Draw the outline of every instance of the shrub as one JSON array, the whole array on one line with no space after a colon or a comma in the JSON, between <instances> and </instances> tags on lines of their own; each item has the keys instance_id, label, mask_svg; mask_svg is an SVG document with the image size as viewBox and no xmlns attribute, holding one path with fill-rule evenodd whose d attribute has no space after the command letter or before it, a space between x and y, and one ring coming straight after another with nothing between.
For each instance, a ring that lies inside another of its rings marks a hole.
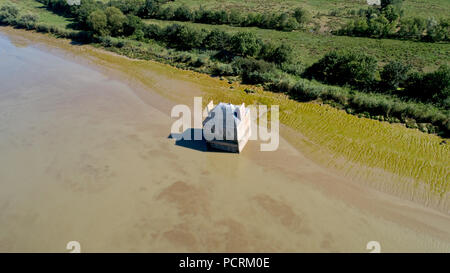
<instances>
[{"instance_id":1,"label":"shrub","mask_svg":"<svg viewBox=\"0 0 450 273\"><path fill-rule=\"evenodd\" d=\"M290 46L284 44L278 45L278 46L274 44L269 42L270 43L266 43L261 47L260 56L266 61L275 63L280 64L287 62L291 59L293 50Z\"/></svg>"},{"instance_id":2,"label":"shrub","mask_svg":"<svg viewBox=\"0 0 450 273\"><path fill-rule=\"evenodd\" d=\"M38 15L31 13L26 13L22 15L21 15L18 20L17 23L18 26L23 27L27 29L34 29L39 18Z\"/></svg>"},{"instance_id":3,"label":"shrub","mask_svg":"<svg viewBox=\"0 0 450 273\"><path fill-rule=\"evenodd\" d=\"M395 25L391 24L387 18L383 15L380 16L372 18L368 21L368 25L367 32L369 36L376 37L386 37L390 35L393 31Z\"/></svg>"},{"instance_id":4,"label":"shrub","mask_svg":"<svg viewBox=\"0 0 450 273\"><path fill-rule=\"evenodd\" d=\"M232 25L239 26L244 21L242 17L241 13L235 10L232 10L229 14L229 23Z\"/></svg>"},{"instance_id":5,"label":"shrub","mask_svg":"<svg viewBox=\"0 0 450 273\"><path fill-rule=\"evenodd\" d=\"M82 0L80 4L72 7L72 13L81 27L88 27L88 18L93 11L99 10L103 11L104 9L104 5L100 2L93 0Z\"/></svg>"},{"instance_id":6,"label":"shrub","mask_svg":"<svg viewBox=\"0 0 450 273\"><path fill-rule=\"evenodd\" d=\"M145 38L144 33L141 29L136 29L133 34L135 39L138 41L144 41Z\"/></svg>"},{"instance_id":7,"label":"shrub","mask_svg":"<svg viewBox=\"0 0 450 273\"><path fill-rule=\"evenodd\" d=\"M111 2L110 0L110 5L117 8L121 10L121 12L128 15L128 14L133 15L137 15L143 10L145 5L145 1L143 0L112 0Z\"/></svg>"},{"instance_id":8,"label":"shrub","mask_svg":"<svg viewBox=\"0 0 450 273\"><path fill-rule=\"evenodd\" d=\"M297 76L301 76L304 72L305 68L304 65L298 62L293 63L289 62L283 62L280 67L282 71L283 71L289 74Z\"/></svg>"},{"instance_id":9,"label":"shrub","mask_svg":"<svg viewBox=\"0 0 450 273\"><path fill-rule=\"evenodd\" d=\"M373 83L377 67L377 60L373 57L363 53L347 51L333 51L328 53L316 63L311 66L305 71L304 76L322 81L331 84L344 85L348 84L357 87L366 87Z\"/></svg>"},{"instance_id":10,"label":"shrub","mask_svg":"<svg viewBox=\"0 0 450 273\"><path fill-rule=\"evenodd\" d=\"M398 36L402 38L413 39L421 39L422 35L423 35L426 28L426 23L424 22L426 21L421 18L406 18L401 20L400 24L400 28L397 34Z\"/></svg>"},{"instance_id":11,"label":"shrub","mask_svg":"<svg viewBox=\"0 0 450 273\"><path fill-rule=\"evenodd\" d=\"M298 81L294 86L291 91L290 95L295 99L301 101L309 101L318 99L321 93L321 91L319 88L312 86L309 82L305 81Z\"/></svg>"},{"instance_id":12,"label":"shrub","mask_svg":"<svg viewBox=\"0 0 450 273\"><path fill-rule=\"evenodd\" d=\"M0 7L0 22L10 24L17 19L19 12L18 8L14 5L9 3Z\"/></svg>"},{"instance_id":13,"label":"shrub","mask_svg":"<svg viewBox=\"0 0 450 273\"><path fill-rule=\"evenodd\" d=\"M292 31L297 29L301 26L300 25L295 18L289 17L287 19L280 22L279 29L285 31Z\"/></svg>"},{"instance_id":14,"label":"shrub","mask_svg":"<svg viewBox=\"0 0 450 273\"><path fill-rule=\"evenodd\" d=\"M168 7L163 9L159 9L157 14L155 16L156 18L161 19L168 20L172 20L174 18L175 14L175 9L171 6Z\"/></svg>"},{"instance_id":15,"label":"shrub","mask_svg":"<svg viewBox=\"0 0 450 273\"><path fill-rule=\"evenodd\" d=\"M446 19L448 20L442 19L439 23L433 18L429 18L427 21L426 26L427 24L426 31L426 35L424 38L424 40L431 42L448 41L450 36L450 20Z\"/></svg>"},{"instance_id":16,"label":"shrub","mask_svg":"<svg viewBox=\"0 0 450 273\"><path fill-rule=\"evenodd\" d=\"M270 76L275 73L275 68L273 64L266 62L262 60L258 60L247 58L238 57L233 60L231 65L235 75L241 75L243 82L255 84L258 83L263 83L269 81Z\"/></svg>"},{"instance_id":17,"label":"shrub","mask_svg":"<svg viewBox=\"0 0 450 273\"><path fill-rule=\"evenodd\" d=\"M96 10L89 15L87 19L87 24L92 31L96 34L102 36L107 35L109 32L108 27L107 18L106 14L102 11L100 10Z\"/></svg>"},{"instance_id":18,"label":"shrub","mask_svg":"<svg viewBox=\"0 0 450 273\"><path fill-rule=\"evenodd\" d=\"M160 39L161 36L162 38L163 32L163 31L159 25L153 24L146 24L148 25L144 25L143 28L144 37L150 39Z\"/></svg>"},{"instance_id":19,"label":"shrub","mask_svg":"<svg viewBox=\"0 0 450 273\"><path fill-rule=\"evenodd\" d=\"M36 30L37 32L48 33L50 32L50 27L48 25L44 24L37 24L36 26Z\"/></svg>"},{"instance_id":20,"label":"shrub","mask_svg":"<svg viewBox=\"0 0 450 273\"><path fill-rule=\"evenodd\" d=\"M302 8L296 8L293 15L296 20L300 25L304 25L308 23L311 20L310 15L308 11Z\"/></svg>"},{"instance_id":21,"label":"shrub","mask_svg":"<svg viewBox=\"0 0 450 273\"><path fill-rule=\"evenodd\" d=\"M131 15L127 15L127 19L123 27L123 32L125 36L129 36L133 34L138 30L142 32L143 25L142 21L139 17L129 14Z\"/></svg>"},{"instance_id":22,"label":"shrub","mask_svg":"<svg viewBox=\"0 0 450 273\"><path fill-rule=\"evenodd\" d=\"M443 65L437 70L433 72L424 74L412 73L409 77L407 81L406 92L407 96L419 99L419 100L437 103L443 106L448 99L450 95L450 67L447 65Z\"/></svg>"},{"instance_id":23,"label":"shrub","mask_svg":"<svg viewBox=\"0 0 450 273\"><path fill-rule=\"evenodd\" d=\"M113 36L117 36L123 33L123 27L127 20L126 16L117 8L115 7L110 7L106 8L105 12L107 19L108 27L110 32Z\"/></svg>"},{"instance_id":24,"label":"shrub","mask_svg":"<svg viewBox=\"0 0 450 273\"><path fill-rule=\"evenodd\" d=\"M193 13L187 6L183 5L179 7L174 11L174 18L175 20L184 21L191 21L194 19L194 15Z\"/></svg>"},{"instance_id":25,"label":"shrub","mask_svg":"<svg viewBox=\"0 0 450 273\"><path fill-rule=\"evenodd\" d=\"M214 29L207 35L203 42L204 43L204 47L208 49L221 50L228 48L228 46L230 42L231 36L227 33L221 30L215 29Z\"/></svg>"},{"instance_id":26,"label":"shrub","mask_svg":"<svg viewBox=\"0 0 450 273\"><path fill-rule=\"evenodd\" d=\"M401 17L402 13L399 8L396 8L396 7L392 5L388 5L387 7L382 10L382 14L389 22L393 22L397 20Z\"/></svg>"},{"instance_id":27,"label":"shrub","mask_svg":"<svg viewBox=\"0 0 450 273\"><path fill-rule=\"evenodd\" d=\"M231 64L215 63L213 67L213 75L224 76L230 76L235 75L235 73Z\"/></svg>"},{"instance_id":28,"label":"shrub","mask_svg":"<svg viewBox=\"0 0 450 273\"><path fill-rule=\"evenodd\" d=\"M174 24L169 26L163 31L165 35L166 40L169 44L169 46L181 49L188 50L194 48L200 48L206 35L205 31L199 31L194 28L182 25Z\"/></svg>"},{"instance_id":29,"label":"shrub","mask_svg":"<svg viewBox=\"0 0 450 273\"><path fill-rule=\"evenodd\" d=\"M159 13L161 8L160 1L156 0L145 0L145 2L140 12L140 16L144 17L145 18L150 18L154 17Z\"/></svg>"},{"instance_id":30,"label":"shrub","mask_svg":"<svg viewBox=\"0 0 450 273\"><path fill-rule=\"evenodd\" d=\"M198 67L196 68L206 65L208 62L208 58L209 60L208 56L204 55L201 55L197 57L191 64L193 67Z\"/></svg>"},{"instance_id":31,"label":"shrub","mask_svg":"<svg viewBox=\"0 0 450 273\"><path fill-rule=\"evenodd\" d=\"M261 47L261 42L256 36L256 35L250 32L239 32L231 37L230 44L231 46L231 50L234 54L242 56L255 56L258 54Z\"/></svg>"},{"instance_id":32,"label":"shrub","mask_svg":"<svg viewBox=\"0 0 450 273\"><path fill-rule=\"evenodd\" d=\"M406 78L407 80L409 69L410 71L410 66L409 66L397 61L391 61L391 62L384 66L380 74L381 79L384 86L384 88L391 89L396 89L405 82Z\"/></svg>"}]
</instances>

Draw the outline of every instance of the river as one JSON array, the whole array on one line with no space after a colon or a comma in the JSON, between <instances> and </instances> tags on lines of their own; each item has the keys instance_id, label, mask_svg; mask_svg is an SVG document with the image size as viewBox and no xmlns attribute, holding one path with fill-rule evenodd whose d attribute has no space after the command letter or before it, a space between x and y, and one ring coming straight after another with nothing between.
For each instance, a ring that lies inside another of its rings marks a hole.
<instances>
[{"instance_id":1,"label":"river","mask_svg":"<svg viewBox=\"0 0 450 273\"><path fill-rule=\"evenodd\" d=\"M137 84L133 77L120 71L131 67L119 65L124 58L86 46L74 45L42 35L0 27L0 252L68 252L65 245L70 241L79 241L83 252L342 252L369 252L365 245L370 241L379 241L382 251L396 252L450 251L450 215L349 182L336 173L313 162L282 138L276 152L260 152L258 143L250 143L241 155L206 151L177 144L169 136L173 120L170 116L170 108L181 101L192 103L192 96L201 94L201 87L185 79L192 74L155 63L141 68L142 61L136 61L132 69L146 69L147 82ZM108 56L100 61L98 55Z\"/></svg>"}]
</instances>

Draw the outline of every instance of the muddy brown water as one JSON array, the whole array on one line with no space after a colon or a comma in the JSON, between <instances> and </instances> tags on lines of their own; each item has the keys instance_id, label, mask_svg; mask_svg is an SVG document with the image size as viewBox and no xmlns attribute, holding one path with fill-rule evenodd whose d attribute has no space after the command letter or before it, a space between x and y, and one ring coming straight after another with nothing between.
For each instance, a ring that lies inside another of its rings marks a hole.
<instances>
[{"instance_id":1,"label":"muddy brown water","mask_svg":"<svg viewBox=\"0 0 450 273\"><path fill-rule=\"evenodd\" d=\"M191 74L158 64L120 66L120 56L98 59L99 54L111 55L88 47L72 45L43 36L0 27L0 252L67 252L66 245L69 241L79 241L83 252L105 251L110 252L208 252L343 252L368 252L365 245L370 241L380 241L382 251L450 251L450 215L351 183L333 172L314 163L282 138L277 152L260 152L258 143L250 143L242 155L208 152L178 145L168 137L173 120L170 116L170 108L181 100L192 104L192 96L200 94L195 82L187 80ZM126 77L120 69L147 69L148 81L137 85L129 72Z\"/></svg>"}]
</instances>

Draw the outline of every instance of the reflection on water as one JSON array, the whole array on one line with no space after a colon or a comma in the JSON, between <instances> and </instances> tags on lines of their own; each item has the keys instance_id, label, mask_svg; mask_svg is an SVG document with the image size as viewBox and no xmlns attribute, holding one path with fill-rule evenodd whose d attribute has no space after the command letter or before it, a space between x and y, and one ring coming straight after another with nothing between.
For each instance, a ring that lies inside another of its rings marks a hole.
<instances>
[{"instance_id":1,"label":"reflection on water","mask_svg":"<svg viewBox=\"0 0 450 273\"><path fill-rule=\"evenodd\" d=\"M172 121L165 100L147 89L149 96L145 99L127 83L92 65L81 64L62 48L58 52L41 44L37 47L33 42L9 32L0 34L0 251L47 251L64 252L68 241L79 241L83 251L299 251L365 251L367 241L378 240L385 251L450 251L449 217L438 213L428 213L376 193L340 183L341 179L310 162L284 141L276 153L260 153L257 145L250 145L242 155L222 153L207 153L181 145L168 137ZM385 220L402 214L404 223ZM161 88L173 83L161 75ZM436 225L429 223L432 217Z\"/></svg>"}]
</instances>

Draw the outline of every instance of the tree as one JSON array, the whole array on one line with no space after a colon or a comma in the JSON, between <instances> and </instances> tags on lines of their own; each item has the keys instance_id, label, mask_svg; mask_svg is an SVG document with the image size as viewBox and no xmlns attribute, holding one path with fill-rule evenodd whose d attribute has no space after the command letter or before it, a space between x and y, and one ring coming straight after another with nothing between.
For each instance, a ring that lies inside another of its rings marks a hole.
<instances>
[{"instance_id":1,"label":"tree","mask_svg":"<svg viewBox=\"0 0 450 273\"><path fill-rule=\"evenodd\" d=\"M4 22L9 24L13 22L12 21L16 19L19 13L17 6L7 3L9 4L3 5L0 9L0 22Z\"/></svg>"},{"instance_id":2,"label":"tree","mask_svg":"<svg viewBox=\"0 0 450 273\"><path fill-rule=\"evenodd\" d=\"M109 34L109 32L107 24L107 18L105 13L101 10L97 10L93 12L88 16L87 20L87 24L94 33L101 36L104 36Z\"/></svg>"},{"instance_id":3,"label":"tree","mask_svg":"<svg viewBox=\"0 0 450 273\"><path fill-rule=\"evenodd\" d=\"M256 36L256 35L250 32L238 32L237 34L233 35L230 42L231 42L231 51L235 54L243 56L255 56L258 54L261 47L261 42Z\"/></svg>"},{"instance_id":4,"label":"tree","mask_svg":"<svg viewBox=\"0 0 450 273\"><path fill-rule=\"evenodd\" d=\"M397 34L400 37L412 39L421 39L421 38L424 34L424 32L426 28L426 23L424 19L420 18L404 18L406 19L402 19L400 25L400 29Z\"/></svg>"},{"instance_id":5,"label":"tree","mask_svg":"<svg viewBox=\"0 0 450 273\"><path fill-rule=\"evenodd\" d=\"M291 17L287 18L289 19L283 21L280 26L280 29L284 31L292 31L297 29L301 26L300 25L295 18Z\"/></svg>"},{"instance_id":6,"label":"tree","mask_svg":"<svg viewBox=\"0 0 450 273\"><path fill-rule=\"evenodd\" d=\"M439 69L433 72L424 74L413 73L408 77L406 89L407 93L410 97L414 97L419 99L423 101L427 101L436 103L442 105L444 105L446 101L448 102L450 95L450 66L446 65L442 65Z\"/></svg>"},{"instance_id":7,"label":"tree","mask_svg":"<svg viewBox=\"0 0 450 273\"><path fill-rule=\"evenodd\" d=\"M243 82L248 83L256 84L257 83L263 83L267 80L267 76L274 73L275 68L273 64L266 62L262 60L256 60L252 58L246 58L238 57L233 60L232 65L234 73L242 76Z\"/></svg>"},{"instance_id":8,"label":"tree","mask_svg":"<svg viewBox=\"0 0 450 273\"><path fill-rule=\"evenodd\" d=\"M372 84L375 78L375 74L377 70L377 60L373 57L360 52L344 51L333 51L328 53L316 63L306 69L304 76L331 84L344 85L348 84L357 87L365 88Z\"/></svg>"},{"instance_id":9,"label":"tree","mask_svg":"<svg viewBox=\"0 0 450 273\"><path fill-rule=\"evenodd\" d=\"M396 89L405 82L406 78L407 80L409 69L410 71L410 66L397 61L391 61L391 62L384 66L381 72L380 71L380 76L383 84L385 88L390 89Z\"/></svg>"},{"instance_id":10,"label":"tree","mask_svg":"<svg viewBox=\"0 0 450 273\"><path fill-rule=\"evenodd\" d=\"M143 26L143 30L144 36L145 38L154 39L160 39L163 33L163 31L159 25L153 24L148 24Z\"/></svg>"},{"instance_id":11,"label":"tree","mask_svg":"<svg viewBox=\"0 0 450 273\"><path fill-rule=\"evenodd\" d=\"M129 14L128 16L127 14L127 20L124 25L123 30L124 35L127 36L133 35L134 32L140 30L142 31L143 25L142 20L138 17L134 15Z\"/></svg>"},{"instance_id":12,"label":"tree","mask_svg":"<svg viewBox=\"0 0 450 273\"><path fill-rule=\"evenodd\" d=\"M299 7L294 10L294 17L300 25L308 24L307 23L311 20L310 15L308 11L304 9Z\"/></svg>"},{"instance_id":13,"label":"tree","mask_svg":"<svg viewBox=\"0 0 450 273\"><path fill-rule=\"evenodd\" d=\"M393 31L393 25L390 24L389 20L384 17L384 15L383 15L376 17L369 20L368 25L368 31L372 37L385 37L392 33Z\"/></svg>"},{"instance_id":14,"label":"tree","mask_svg":"<svg viewBox=\"0 0 450 273\"><path fill-rule=\"evenodd\" d=\"M383 9L382 13L389 22L393 22L398 20L401 16L401 12L400 9L396 8L394 7L396 6L389 5L384 9Z\"/></svg>"},{"instance_id":15,"label":"tree","mask_svg":"<svg viewBox=\"0 0 450 273\"><path fill-rule=\"evenodd\" d=\"M164 30L165 34L166 40L169 44L169 46L178 48L184 50L188 50L194 48L200 48L206 35L203 31L199 31L194 28L182 25L174 24L169 26Z\"/></svg>"},{"instance_id":16,"label":"tree","mask_svg":"<svg viewBox=\"0 0 450 273\"><path fill-rule=\"evenodd\" d=\"M174 15L175 20L184 21L192 21L194 16L192 12L186 5L182 5L175 10Z\"/></svg>"},{"instance_id":17,"label":"tree","mask_svg":"<svg viewBox=\"0 0 450 273\"><path fill-rule=\"evenodd\" d=\"M98 10L98 9L102 10L103 6L100 3L93 0L85 0L81 1L80 5L74 5L72 8L77 21L81 26L87 26L89 27L87 23L88 16L94 11Z\"/></svg>"},{"instance_id":18,"label":"tree","mask_svg":"<svg viewBox=\"0 0 450 273\"><path fill-rule=\"evenodd\" d=\"M27 29L32 29L35 27L37 22L39 18L38 15L29 12L24 14L19 17L18 22L19 26L23 27Z\"/></svg>"},{"instance_id":19,"label":"tree","mask_svg":"<svg viewBox=\"0 0 450 273\"><path fill-rule=\"evenodd\" d=\"M229 44L231 37L229 34L221 30L215 29L214 29L208 34L203 42L205 46L205 48L217 50L223 50L227 48Z\"/></svg>"},{"instance_id":20,"label":"tree","mask_svg":"<svg viewBox=\"0 0 450 273\"><path fill-rule=\"evenodd\" d=\"M123 32L123 28L124 24L127 20L126 16L117 8L115 7L110 7L106 8L105 12L107 19L108 27L110 31L113 36L117 36L121 34Z\"/></svg>"},{"instance_id":21,"label":"tree","mask_svg":"<svg viewBox=\"0 0 450 273\"><path fill-rule=\"evenodd\" d=\"M365 36L363 35L367 34L369 27L367 23L367 20L360 18L359 19L355 19L354 24L354 33L360 36Z\"/></svg>"},{"instance_id":22,"label":"tree","mask_svg":"<svg viewBox=\"0 0 450 273\"><path fill-rule=\"evenodd\" d=\"M158 14L161 8L161 4L160 1L156 0L146 0L142 8L141 12L140 12L142 17L147 18L152 18L157 14Z\"/></svg>"},{"instance_id":23,"label":"tree","mask_svg":"<svg viewBox=\"0 0 450 273\"><path fill-rule=\"evenodd\" d=\"M291 59L292 55L292 48L289 46L284 44L278 45L269 42L264 44L261 49L260 55L265 61L272 62L277 64L281 64L287 62Z\"/></svg>"},{"instance_id":24,"label":"tree","mask_svg":"<svg viewBox=\"0 0 450 273\"><path fill-rule=\"evenodd\" d=\"M438 23L436 19L433 17L429 18L428 19L426 25L426 36L424 37L427 41L434 42L443 41L448 40L450 32L450 28L449 26L450 20L442 20Z\"/></svg>"}]
</instances>

